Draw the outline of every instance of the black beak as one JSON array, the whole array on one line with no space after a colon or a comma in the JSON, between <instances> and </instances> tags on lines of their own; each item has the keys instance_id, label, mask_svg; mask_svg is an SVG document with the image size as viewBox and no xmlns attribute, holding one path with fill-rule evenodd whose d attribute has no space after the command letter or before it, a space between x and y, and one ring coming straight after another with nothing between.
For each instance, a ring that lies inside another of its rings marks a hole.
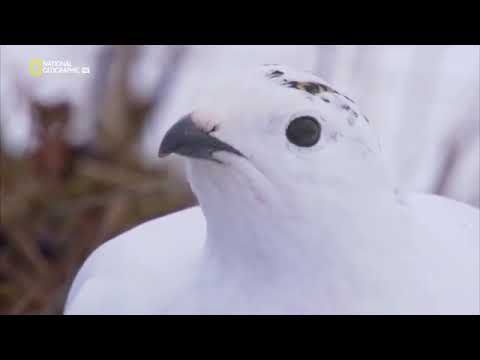
<instances>
[{"instance_id":1,"label":"black beak","mask_svg":"<svg viewBox=\"0 0 480 360\"><path fill-rule=\"evenodd\" d=\"M244 155L236 149L228 144L221 141L198 127L193 121L190 114L182 118L170 128L163 139L158 153L159 157L163 157L173 153L189 157L209 160L219 162L219 160L213 158L213 153L220 151L224 151L232 153L238 156L244 157Z\"/></svg>"}]
</instances>

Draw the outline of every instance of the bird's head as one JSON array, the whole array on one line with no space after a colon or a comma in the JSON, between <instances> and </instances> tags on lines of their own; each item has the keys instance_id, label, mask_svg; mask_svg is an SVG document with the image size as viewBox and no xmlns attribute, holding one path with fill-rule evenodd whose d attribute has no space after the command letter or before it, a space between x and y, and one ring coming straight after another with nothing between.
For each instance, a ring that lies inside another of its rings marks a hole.
<instances>
[{"instance_id":1,"label":"bird's head","mask_svg":"<svg viewBox=\"0 0 480 360\"><path fill-rule=\"evenodd\" d=\"M284 66L266 65L258 68L242 70L237 80L225 79L224 85L218 88L218 92L206 94L206 101L198 108L175 123L166 134L160 146L159 155L164 156L174 153L188 157L190 182L204 210L211 203L246 202L268 203L287 194L292 201L318 199L317 194L324 194L341 192L347 196L387 184L379 154L379 145L368 120L359 110L353 101L313 74L293 70Z\"/></svg>"}]
</instances>

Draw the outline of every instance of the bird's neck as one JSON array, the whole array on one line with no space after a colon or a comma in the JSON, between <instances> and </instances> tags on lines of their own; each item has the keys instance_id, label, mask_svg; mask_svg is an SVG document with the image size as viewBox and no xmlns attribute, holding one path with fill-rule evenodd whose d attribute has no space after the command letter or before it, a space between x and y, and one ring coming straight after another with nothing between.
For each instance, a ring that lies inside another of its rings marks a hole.
<instances>
[{"instance_id":1,"label":"bird's neck","mask_svg":"<svg viewBox=\"0 0 480 360\"><path fill-rule=\"evenodd\" d=\"M330 190L313 195L305 194L292 198L288 203L270 202L266 200L258 202L254 197L245 197L237 199L216 212L215 218L209 218L207 212L207 247L208 255L224 274L229 274L245 282L272 283L289 279L294 282L299 280L315 282L323 280L328 281L332 278L355 276L364 259L369 256L382 257L390 249L391 235L399 225L406 226L408 214L402 206L393 190L384 189L376 191L352 191L349 195L344 189L340 195ZM340 273L331 276L336 270Z\"/></svg>"}]
</instances>

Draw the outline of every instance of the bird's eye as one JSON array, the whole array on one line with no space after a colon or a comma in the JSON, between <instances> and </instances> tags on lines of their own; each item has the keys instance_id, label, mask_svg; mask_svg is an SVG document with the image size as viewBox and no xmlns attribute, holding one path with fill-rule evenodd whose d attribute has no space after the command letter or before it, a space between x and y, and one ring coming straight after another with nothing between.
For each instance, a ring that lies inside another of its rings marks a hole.
<instances>
[{"instance_id":1,"label":"bird's eye","mask_svg":"<svg viewBox=\"0 0 480 360\"><path fill-rule=\"evenodd\" d=\"M302 116L298 117L291 121L286 131L286 135L289 141L294 144L301 147L310 147L316 144L320 138L321 132L321 126L319 122L314 118L310 116Z\"/></svg>"}]
</instances>

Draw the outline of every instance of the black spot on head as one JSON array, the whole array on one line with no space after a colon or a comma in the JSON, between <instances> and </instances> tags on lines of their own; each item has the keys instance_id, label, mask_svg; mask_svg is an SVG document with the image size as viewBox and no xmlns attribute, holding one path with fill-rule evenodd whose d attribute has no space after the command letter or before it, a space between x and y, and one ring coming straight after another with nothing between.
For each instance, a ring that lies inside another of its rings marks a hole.
<instances>
[{"instance_id":1,"label":"black spot on head","mask_svg":"<svg viewBox=\"0 0 480 360\"><path fill-rule=\"evenodd\" d=\"M311 82L286 81L285 80L284 84L289 87L304 91L312 95L315 95L321 93L319 92L327 91L325 86L319 83Z\"/></svg>"},{"instance_id":2,"label":"black spot on head","mask_svg":"<svg viewBox=\"0 0 480 360\"><path fill-rule=\"evenodd\" d=\"M351 108L350 106L346 104L342 104L341 107L344 110L348 111L352 114L355 119L357 119L359 117L359 113ZM368 120L367 121L368 123Z\"/></svg>"},{"instance_id":3,"label":"black spot on head","mask_svg":"<svg viewBox=\"0 0 480 360\"><path fill-rule=\"evenodd\" d=\"M277 70L275 70L271 72L267 75L270 78L276 78L281 76L284 75L284 72Z\"/></svg>"},{"instance_id":4,"label":"black spot on head","mask_svg":"<svg viewBox=\"0 0 480 360\"><path fill-rule=\"evenodd\" d=\"M305 83L304 88L304 90L311 94L317 94L320 92L320 88L319 84L308 82L310 83Z\"/></svg>"},{"instance_id":5,"label":"black spot on head","mask_svg":"<svg viewBox=\"0 0 480 360\"><path fill-rule=\"evenodd\" d=\"M323 84L319 84L320 88L322 92L331 92L337 94L338 92L332 88L328 86Z\"/></svg>"},{"instance_id":6,"label":"black spot on head","mask_svg":"<svg viewBox=\"0 0 480 360\"><path fill-rule=\"evenodd\" d=\"M329 103L331 102L328 98L322 97L321 98L324 102Z\"/></svg>"},{"instance_id":7,"label":"black spot on head","mask_svg":"<svg viewBox=\"0 0 480 360\"><path fill-rule=\"evenodd\" d=\"M364 116L364 118L367 123L370 123L369 119L364 115L363 118Z\"/></svg>"},{"instance_id":8,"label":"black spot on head","mask_svg":"<svg viewBox=\"0 0 480 360\"><path fill-rule=\"evenodd\" d=\"M355 104L355 100L354 102L352 99L345 95L341 94L341 95L354 104Z\"/></svg>"},{"instance_id":9,"label":"black spot on head","mask_svg":"<svg viewBox=\"0 0 480 360\"><path fill-rule=\"evenodd\" d=\"M328 85L316 82L302 81L304 82L296 81L292 80L290 81L286 79L282 79L282 85L287 87L296 89L307 92L312 95L315 95L323 93L331 93L342 96L350 101L354 103L351 99L341 94L337 91L329 86ZM268 76L272 78L278 77L284 75L284 73L277 70L273 71ZM323 98L321 99L326 102L331 102L327 99Z\"/></svg>"},{"instance_id":10,"label":"black spot on head","mask_svg":"<svg viewBox=\"0 0 480 360\"><path fill-rule=\"evenodd\" d=\"M289 87L292 88L299 89L299 82L295 81L292 81L284 80L284 84Z\"/></svg>"}]
</instances>

